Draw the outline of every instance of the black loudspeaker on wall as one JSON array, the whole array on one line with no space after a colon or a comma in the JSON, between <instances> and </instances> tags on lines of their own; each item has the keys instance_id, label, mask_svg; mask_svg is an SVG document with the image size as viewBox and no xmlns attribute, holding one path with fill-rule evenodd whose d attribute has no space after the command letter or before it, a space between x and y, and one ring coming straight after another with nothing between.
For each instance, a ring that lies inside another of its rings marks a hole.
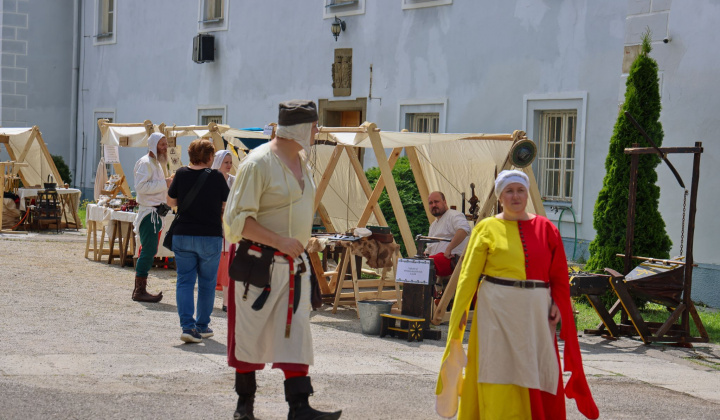
<instances>
[{"instance_id":1,"label":"black loudspeaker on wall","mask_svg":"<svg viewBox=\"0 0 720 420\"><path fill-rule=\"evenodd\" d=\"M214 61L215 52L214 41L214 36L209 34L198 34L193 39L193 48L192 59L197 63L211 62Z\"/></svg>"}]
</instances>

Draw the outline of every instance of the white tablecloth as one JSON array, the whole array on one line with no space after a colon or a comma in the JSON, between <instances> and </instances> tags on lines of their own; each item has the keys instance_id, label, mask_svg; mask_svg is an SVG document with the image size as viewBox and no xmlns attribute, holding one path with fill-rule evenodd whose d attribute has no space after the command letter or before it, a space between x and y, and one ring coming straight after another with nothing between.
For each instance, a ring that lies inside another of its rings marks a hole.
<instances>
[{"instance_id":1,"label":"white tablecloth","mask_svg":"<svg viewBox=\"0 0 720 420\"><path fill-rule=\"evenodd\" d=\"M86 211L86 226L89 221L100 222L106 226L110 220L113 210L109 208L100 206L96 204L87 204Z\"/></svg>"},{"instance_id":2,"label":"white tablecloth","mask_svg":"<svg viewBox=\"0 0 720 420\"><path fill-rule=\"evenodd\" d=\"M44 189L22 188L18 188L18 195L20 198L20 210L25 210L25 197L36 197L39 191L44 191ZM79 199L81 192L79 189L69 188L56 188L58 195L74 194L78 195L74 201L75 209L74 207L73 211L77 212L79 205Z\"/></svg>"}]
</instances>

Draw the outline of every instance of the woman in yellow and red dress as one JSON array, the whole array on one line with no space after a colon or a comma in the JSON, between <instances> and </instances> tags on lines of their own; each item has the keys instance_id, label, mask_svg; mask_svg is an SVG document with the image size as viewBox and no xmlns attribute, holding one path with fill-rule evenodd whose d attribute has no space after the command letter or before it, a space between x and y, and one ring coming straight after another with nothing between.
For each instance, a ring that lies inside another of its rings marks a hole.
<instances>
[{"instance_id":1,"label":"woman in yellow and red dress","mask_svg":"<svg viewBox=\"0 0 720 420\"><path fill-rule=\"evenodd\" d=\"M496 195L503 207L503 213L483 220L474 228L466 251L450 321L447 343L436 388L436 411L443 417L458 415L458 419L541 419L554 420L566 418L564 397L575 399L579 412L594 420L599 414L584 375L570 298L566 256L558 230L547 218L526 212L529 184L528 178L521 170L501 171L495 182ZM564 370L572 374L564 386L555 332L557 324L562 318L560 338L564 340ZM477 290L477 299L466 356L462 346L469 307Z\"/></svg>"}]
</instances>

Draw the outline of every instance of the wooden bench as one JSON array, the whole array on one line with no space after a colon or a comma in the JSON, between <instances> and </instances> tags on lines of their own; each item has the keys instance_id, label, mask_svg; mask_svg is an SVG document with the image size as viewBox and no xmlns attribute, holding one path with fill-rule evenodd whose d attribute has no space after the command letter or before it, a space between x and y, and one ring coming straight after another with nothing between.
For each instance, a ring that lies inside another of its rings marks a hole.
<instances>
[{"instance_id":1,"label":"wooden bench","mask_svg":"<svg viewBox=\"0 0 720 420\"><path fill-rule=\"evenodd\" d=\"M390 336L401 335L406 335L407 341L423 341L424 336L423 325L426 322L424 318L415 317L407 315L389 314L380 314L381 318L381 326L380 337L383 337L389 334ZM396 320L401 321L401 327L396 326ZM407 328L402 328L402 324L407 324Z\"/></svg>"}]
</instances>

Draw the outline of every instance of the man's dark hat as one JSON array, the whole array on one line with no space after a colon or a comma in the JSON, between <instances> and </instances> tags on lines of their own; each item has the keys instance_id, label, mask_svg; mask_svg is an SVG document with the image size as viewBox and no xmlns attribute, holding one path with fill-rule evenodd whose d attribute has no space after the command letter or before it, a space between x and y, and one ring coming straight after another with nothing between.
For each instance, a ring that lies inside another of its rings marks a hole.
<instances>
[{"instance_id":1,"label":"man's dark hat","mask_svg":"<svg viewBox=\"0 0 720 420\"><path fill-rule=\"evenodd\" d=\"M279 104L279 108L278 125L289 126L305 123L308 123L318 121L318 115L316 106L313 101L305 100L291 100Z\"/></svg>"}]
</instances>

